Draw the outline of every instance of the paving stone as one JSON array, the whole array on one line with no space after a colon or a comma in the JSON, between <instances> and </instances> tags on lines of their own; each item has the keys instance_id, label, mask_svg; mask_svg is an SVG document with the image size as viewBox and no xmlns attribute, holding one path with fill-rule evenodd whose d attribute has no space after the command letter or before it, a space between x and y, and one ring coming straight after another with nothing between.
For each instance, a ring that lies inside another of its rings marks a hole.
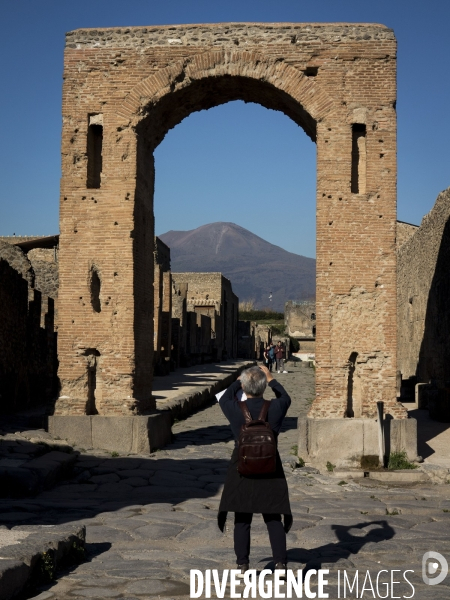
<instances>
[{"instance_id":1,"label":"paving stone","mask_svg":"<svg viewBox=\"0 0 450 600\"><path fill-rule=\"evenodd\" d=\"M82 588L77 590L77 595L81 597L98 599L111 597L110 598L120 597L121 592L113 589L110 587L105 588L97 587L92 587L90 588Z\"/></svg>"},{"instance_id":2,"label":"paving stone","mask_svg":"<svg viewBox=\"0 0 450 600\"><path fill-rule=\"evenodd\" d=\"M171 445L150 457L122 457L115 459L105 455L82 454L77 459L77 477L87 472L98 484L71 483L40 494L32 501L0 501L0 514L34 515L30 518L4 523L23 531L60 520L86 522L89 562L82 563L60 578L50 591L56 598L79 599L85 597L135 599L160 598L179 600L189 597L189 571L193 568L231 568L235 566L233 547L233 516L229 515L226 534L219 533L216 523L221 485L224 480L233 444L223 442L225 435L220 430L227 425L218 405L213 405L177 424L174 428L184 443ZM337 569L377 571L381 568L415 568L419 584L415 597L421 600L450 598L449 587L431 590L420 582L421 558L427 550L436 550L450 557L450 514L442 511L450 508L447 486L425 485L409 488L366 487L366 480L339 487L337 479L307 468L287 471L294 522L287 539L289 562L297 568L320 566L330 569L329 582L336 582ZM260 516L255 516L252 528L252 567L263 568L273 563L266 528ZM312 395L313 370L295 368L283 382L293 390L305 390ZM287 428L279 437L279 447L284 462L291 460L291 447L298 443L296 430ZM300 393L295 393L290 411L292 415L301 416L309 410ZM213 435L216 426L221 436ZM387 515L397 509L401 514Z\"/></svg>"},{"instance_id":3,"label":"paving stone","mask_svg":"<svg viewBox=\"0 0 450 600\"><path fill-rule=\"evenodd\" d=\"M119 476L115 473L111 472L111 473L100 475L96 475L91 477L89 480L95 484L100 484L115 483L119 481L120 480Z\"/></svg>"},{"instance_id":4,"label":"paving stone","mask_svg":"<svg viewBox=\"0 0 450 600\"><path fill-rule=\"evenodd\" d=\"M90 468L89 470L92 476L102 476L116 473L116 469L112 466L103 466L103 463L102 465L95 467Z\"/></svg>"},{"instance_id":5,"label":"paving stone","mask_svg":"<svg viewBox=\"0 0 450 600\"><path fill-rule=\"evenodd\" d=\"M185 528L181 525L162 524L158 523L154 523L135 529L133 532L133 536L137 536L143 538L156 539L161 539L174 538Z\"/></svg>"},{"instance_id":6,"label":"paving stone","mask_svg":"<svg viewBox=\"0 0 450 600\"><path fill-rule=\"evenodd\" d=\"M139 468L140 469L124 470L117 471L117 475L122 479L125 479L129 477L140 477L145 478L148 484L148 478L155 474L155 470Z\"/></svg>"},{"instance_id":7,"label":"paving stone","mask_svg":"<svg viewBox=\"0 0 450 600\"><path fill-rule=\"evenodd\" d=\"M132 486L127 485L121 481L117 483L106 483L98 486L96 491L101 495L110 493L117 495L123 493L127 494L132 490Z\"/></svg>"},{"instance_id":8,"label":"paving stone","mask_svg":"<svg viewBox=\"0 0 450 600\"><path fill-rule=\"evenodd\" d=\"M134 539L130 533L120 530L104 526L90 526L88 525L86 529L86 539L88 543L109 542L116 542L131 541Z\"/></svg>"},{"instance_id":9,"label":"paving stone","mask_svg":"<svg viewBox=\"0 0 450 600\"><path fill-rule=\"evenodd\" d=\"M130 478L123 479L123 482L133 487L140 487L147 486L148 484L148 479L145 479L141 477L128 477Z\"/></svg>"},{"instance_id":10,"label":"paving stone","mask_svg":"<svg viewBox=\"0 0 450 600\"><path fill-rule=\"evenodd\" d=\"M126 531L132 531L147 524L145 520L133 518L132 517L128 518L124 518L122 519L117 517L110 519L104 521L109 527ZM98 524L101 525L101 523Z\"/></svg>"},{"instance_id":11,"label":"paving stone","mask_svg":"<svg viewBox=\"0 0 450 600\"><path fill-rule=\"evenodd\" d=\"M116 578L116 585L119 579L122 579L128 582L135 579L150 578L164 579L173 576L173 571L167 565L163 566L154 566L150 561L147 565L140 564L138 568L130 568L125 562L121 568L117 569L106 570L105 573L110 576ZM118 582L121 584L125 582Z\"/></svg>"},{"instance_id":12,"label":"paving stone","mask_svg":"<svg viewBox=\"0 0 450 600\"><path fill-rule=\"evenodd\" d=\"M166 596L172 594L178 596L184 594L188 595L190 592L189 586L187 583L179 581L180 582L155 579L149 579L147 580L141 580L133 582L127 585L125 589L127 593L144 594L155 597L155 595L159 595Z\"/></svg>"},{"instance_id":13,"label":"paving stone","mask_svg":"<svg viewBox=\"0 0 450 600\"><path fill-rule=\"evenodd\" d=\"M30 574L30 566L26 564L23 560L13 558L0 560L0 598L8 598L12 597L22 590Z\"/></svg>"},{"instance_id":14,"label":"paving stone","mask_svg":"<svg viewBox=\"0 0 450 600\"><path fill-rule=\"evenodd\" d=\"M197 515L194 515L188 512L177 511L165 512L155 510L147 513L138 515L136 518L142 522L143 521L151 523L156 521L162 523L175 523L185 525L198 524L202 524L204 520ZM213 515L216 519L216 514Z\"/></svg>"}]
</instances>

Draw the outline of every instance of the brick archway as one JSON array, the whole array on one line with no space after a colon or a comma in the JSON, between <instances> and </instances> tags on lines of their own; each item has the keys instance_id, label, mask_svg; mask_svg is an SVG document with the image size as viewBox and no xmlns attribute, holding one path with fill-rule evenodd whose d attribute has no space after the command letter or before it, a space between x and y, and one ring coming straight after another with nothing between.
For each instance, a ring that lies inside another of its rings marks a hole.
<instances>
[{"instance_id":1,"label":"brick archway","mask_svg":"<svg viewBox=\"0 0 450 600\"><path fill-rule=\"evenodd\" d=\"M154 182L153 151L168 130L192 112L237 99L255 102L288 114L317 144L317 387L311 417L346 417L349 373L357 372L362 418L375 417L376 400L383 400L393 417L405 417L404 408L396 402L395 374L396 370L396 262L395 254L396 188L395 39L391 31L380 25L320 24L220 25L99 31L81 30L69 34L65 63L63 149L63 173L61 196L59 359L62 391L56 406L56 414L84 414L87 394L87 353L96 350L96 381L102 381L97 410L103 415L138 414L151 408L153 193ZM92 272L98 273L96 281L100 310L92 310ZM350 364L350 357L357 353L357 365Z\"/></svg>"},{"instance_id":2,"label":"brick archway","mask_svg":"<svg viewBox=\"0 0 450 600\"><path fill-rule=\"evenodd\" d=\"M134 87L127 96L117 112L123 118L125 123L135 126L145 117L149 106L154 106L166 97L195 84L213 78L217 80L223 77L245 79L265 84L286 95L290 101L298 105L294 107L278 102L280 109L289 114L298 124L302 126L309 137L315 140L315 122L324 120L334 111L338 109L332 98L323 87L314 82L315 77L308 77L304 73L284 62L266 57L255 52L220 50L195 55L187 60L178 62L161 70L157 73L146 78ZM302 113L303 119L295 118L296 110ZM259 97L257 102L265 105Z\"/></svg>"}]
</instances>

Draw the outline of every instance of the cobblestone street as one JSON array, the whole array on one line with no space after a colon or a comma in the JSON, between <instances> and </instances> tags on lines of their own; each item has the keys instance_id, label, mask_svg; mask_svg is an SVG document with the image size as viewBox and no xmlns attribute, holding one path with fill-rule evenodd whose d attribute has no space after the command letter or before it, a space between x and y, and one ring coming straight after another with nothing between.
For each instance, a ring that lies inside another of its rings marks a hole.
<instances>
[{"instance_id":1,"label":"cobblestone street","mask_svg":"<svg viewBox=\"0 0 450 600\"><path fill-rule=\"evenodd\" d=\"M1 500L2 522L20 531L63 523L86 523L88 560L60 574L56 582L33 593L39 599L121 598L126 599L168 598L178 599L189 598L189 574L191 569L223 569L235 568L231 517L226 535L220 533L215 521L222 485L233 445L230 430L216 402L173 426L174 443L151 456L114 457L94 451L79 455L75 478L30 500ZM288 362L288 374L278 375L293 399L279 442L281 456L286 468L294 520L288 539L290 569L329 569L327 590L330 598L361 597L361 589L366 579L364 597L412 597L420 600L450 598L449 577L440 585L429 587L422 581L422 555L431 550L450 557L450 486L444 485L387 488L365 480L346 482L329 475L320 475L308 469L291 469L292 447L297 444L297 417L305 414L314 395L314 370ZM262 518L256 516L253 525L251 568L261 569L272 566L270 547ZM359 597L355 592L343 594L342 579L344 569L352 582L355 571L359 570ZM415 571L406 575L416 591L402 577L407 568ZM365 576L368 570L372 576L373 593ZM338 570L341 579L340 596L337 588ZM389 571L381 574L376 588L377 574L383 569Z\"/></svg>"}]
</instances>

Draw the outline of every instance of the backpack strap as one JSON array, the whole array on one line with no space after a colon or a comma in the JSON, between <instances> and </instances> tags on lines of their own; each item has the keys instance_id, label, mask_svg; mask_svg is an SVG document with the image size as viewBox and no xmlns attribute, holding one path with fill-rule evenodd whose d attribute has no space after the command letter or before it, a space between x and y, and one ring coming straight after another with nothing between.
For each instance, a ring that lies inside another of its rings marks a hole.
<instances>
[{"instance_id":1,"label":"backpack strap","mask_svg":"<svg viewBox=\"0 0 450 600\"><path fill-rule=\"evenodd\" d=\"M267 416L270 405L270 401L266 400L265 399L259 415L258 418L258 420L265 421L267 420Z\"/></svg>"},{"instance_id":2,"label":"backpack strap","mask_svg":"<svg viewBox=\"0 0 450 600\"><path fill-rule=\"evenodd\" d=\"M247 402L245 401L239 401L239 405L243 414L244 418L246 424L250 423L253 420L251 415L248 409Z\"/></svg>"}]
</instances>

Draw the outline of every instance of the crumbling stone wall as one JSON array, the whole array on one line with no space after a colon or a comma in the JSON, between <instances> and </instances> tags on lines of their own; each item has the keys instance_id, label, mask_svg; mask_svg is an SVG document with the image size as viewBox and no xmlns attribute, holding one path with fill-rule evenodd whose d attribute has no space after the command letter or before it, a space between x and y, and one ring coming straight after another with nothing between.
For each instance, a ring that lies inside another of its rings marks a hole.
<instances>
[{"instance_id":1,"label":"crumbling stone wall","mask_svg":"<svg viewBox=\"0 0 450 600\"><path fill-rule=\"evenodd\" d=\"M55 308L58 295L59 280L58 279L58 240L59 236L6 236L0 237L0 256L6 260L27 279L31 287L35 287L41 291L43 295L50 296L55 302Z\"/></svg>"},{"instance_id":2,"label":"crumbling stone wall","mask_svg":"<svg viewBox=\"0 0 450 600\"><path fill-rule=\"evenodd\" d=\"M411 237L417 232L418 226L416 225L400 221L397 221L397 231L396 244L397 250Z\"/></svg>"},{"instance_id":3,"label":"crumbling stone wall","mask_svg":"<svg viewBox=\"0 0 450 600\"><path fill-rule=\"evenodd\" d=\"M422 220L420 227L398 248L398 274L397 283L398 305L398 367L403 379L417 376L418 381L427 382L431 379L445 381L450 379L450 312L449 308L450 288L450 187L438 195L434 208Z\"/></svg>"},{"instance_id":4,"label":"crumbling stone wall","mask_svg":"<svg viewBox=\"0 0 450 600\"><path fill-rule=\"evenodd\" d=\"M316 331L316 307L315 302L300 302L288 301L285 305L285 323L288 335L299 339L310 340L315 339Z\"/></svg>"},{"instance_id":5,"label":"crumbling stone wall","mask_svg":"<svg viewBox=\"0 0 450 600\"><path fill-rule=\"evenodd\" d=\"M3 259L27 281L30 288L33 288L35 283L35 273L31 263L27 256L16 246L0 240L0 259Z\"/></svg>"},{"instance_id":6,"label":"crumbling stone wall","mask_svg":"<svg viewBox=\"0 0 450 600\"><path fill-rule=\"evenodd\" d=\"M395 417L406 417L406 410L396 402L396 287L396 42L393 31L379 24L258 24L250 23L76 30L67 35L64 63L60 263L60 375L62 390L57 412L75 414L84 412L87 380L86 349L93 348L99 353L98 372L103 382L103 414L133 414L152 408L151 388L153 341L153 206L154 172L153 151L169 130L191 113L234 100L250 101L286 113L317 145L317 296L316 398L311 408L310 416L341 417L348 415L349 378L353 373L353 356L360 374L363 417L375 417L376 400L384 400L386 411Z\"/></svg>"},{"instance_id":7,"label":"crumbling stone wall","mask_svg":"<svg viewBox=\"0 0 450 600\"><path fill-rule=\"evenodd\" d=\"M56 335L54 331L54 307L52 298L42 296L41 291L31 288L28 280L22 276L22 272L11 265L4 258L0 258L0 303L2 314L0 321L0 413L11 413L44 403L54 398L56 390ZM25 260L19 261L18 249L14 248L10 254L13 263L21 269L28 264ZM29 274L29 270L25 269L25 275Z\"/></svg>"},{"instance_id":8,"label":"crumbling stone wall","mask_svg":"<svg viewBox=\"0 0 450 600\"><path fill-rule=\"evenodd\" d=\"M58 288L59 284L58 275L57 249L35 248L27 252L27 256L32 266L35 276L35 287L39 289L42 293L56 300L58 296Z\"/></svg>"}]
</instances>

